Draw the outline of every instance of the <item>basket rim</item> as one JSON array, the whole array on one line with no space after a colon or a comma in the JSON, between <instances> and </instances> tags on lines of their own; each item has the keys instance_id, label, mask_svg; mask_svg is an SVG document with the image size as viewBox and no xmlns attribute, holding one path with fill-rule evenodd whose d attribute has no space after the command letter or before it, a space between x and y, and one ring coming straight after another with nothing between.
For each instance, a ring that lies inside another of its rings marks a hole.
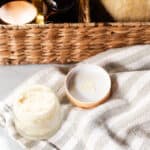
<instances>
[{"instance_id":1,"label":"basket rim","mask_svg":"<svg viewBox=\"0 0 150 150\"><path fill-rule=\"evenodd\" d=\"M69 27L67 28L72 27L88 27L103 26L150 26L150 22L100 22L96 23L92 22L90 23L60 23L62 24L54 23L47 24L41 25L37 24L33 24L17 25L8 25L0 24L0 29L20 29L41 28L45 28L60 27L67 27L65 28Z\"/></svg>"}]
</instances>

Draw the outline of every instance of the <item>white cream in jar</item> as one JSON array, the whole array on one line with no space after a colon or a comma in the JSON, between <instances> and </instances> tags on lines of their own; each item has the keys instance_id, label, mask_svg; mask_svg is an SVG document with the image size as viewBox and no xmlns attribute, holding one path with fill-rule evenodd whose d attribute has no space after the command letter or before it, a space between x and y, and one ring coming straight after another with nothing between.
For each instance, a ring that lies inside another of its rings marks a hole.
<instances>
[{"instance_id":1,"label":"white cream in jar","mask_svg":"<svg viewBox=\"0 0 150 150\"><path fill-rule=\"evenodd\" d=\"M61 116L59 100L58 99L51 89L41 85L35 85L21 93L20 98L15 101L13 105L13 110L15 118L15 124L16 128L20 134L24 137L28 139L35 140L46 139L52 136L59 128L61 124Z\"/></svg>"}]
</instances>

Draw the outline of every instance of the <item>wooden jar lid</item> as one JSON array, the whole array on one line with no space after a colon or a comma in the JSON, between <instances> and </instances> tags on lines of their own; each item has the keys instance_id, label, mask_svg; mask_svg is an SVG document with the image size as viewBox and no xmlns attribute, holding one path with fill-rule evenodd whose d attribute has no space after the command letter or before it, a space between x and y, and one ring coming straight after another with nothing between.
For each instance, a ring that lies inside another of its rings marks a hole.
<instances>
[{"instance_id":1,"label":"wooden jar lid","mask_svg":"<svg viewBox=\"0 0 150 150\"><path fill-rule=\"evenodd\" d=\"M32 4L26 1L11 1L13 2L9 2L5 4L1 7L0 8L0 19L4 22L8 24L17 25L21 25L32 22L35 18L37 15L37 11L36 7Z\"/></svg>"},{"instance_id":2,"label":"wooden jar lid","mask_svg":"<svg viewBox=\"0 0 150 150\"><path fill-rule=\"evenodd\" d=\"M82 64L72 69L68 74L66 78L65 85L65 89L67 96L72 103L78 107L85 108L92 108L97 106L101 104L106 101L109 97L111 90L111 80L109 75L103 68L96 65L86 64Z\"/></svg>"}]
</instances>

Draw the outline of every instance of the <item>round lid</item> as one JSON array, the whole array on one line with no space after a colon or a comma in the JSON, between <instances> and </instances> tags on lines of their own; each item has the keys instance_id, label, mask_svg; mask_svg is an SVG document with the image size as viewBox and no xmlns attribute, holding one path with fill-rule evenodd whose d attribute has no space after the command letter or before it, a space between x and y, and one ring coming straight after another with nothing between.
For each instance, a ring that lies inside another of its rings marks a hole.
<instances>
[{"instance_id":1,"label":"round lid","mask_svg":"<svg viewBox=\"0 0 150 150\"><path fill-rule=\"evenodd\" d=\"M109 97L111 89L111 80L109 75L103 68L96 65L85 64L81 64L83 65L80 65L71 70L67 76L65 86L66 92L68 97L76 106L84 108L91 108L96 106L104 102Z\"/></svg>"},{"instance_id":2,"label":"round lid","mask_svg":"<svg viewBox=\"0 0 150 150\"><path fill-rule=\"evenodd\" d=\"M37 14L37 10L35 6L28 2L24 1L11 1L13 2L9 2L3 5L2 6L0 9L0 18L6 23L14 25L22 25L30 22L33 21Z\"/></svg>"}]
</instances>

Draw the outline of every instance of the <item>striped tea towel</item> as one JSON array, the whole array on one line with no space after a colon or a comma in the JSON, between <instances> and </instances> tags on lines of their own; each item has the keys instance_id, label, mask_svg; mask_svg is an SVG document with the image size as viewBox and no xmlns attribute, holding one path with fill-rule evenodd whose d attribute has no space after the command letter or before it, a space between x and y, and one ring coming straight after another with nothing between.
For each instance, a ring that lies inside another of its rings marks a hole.
<instances>
[{"instance_id":1,"label":"striped tea towel","mask_svg":"<svg viewBox=\"0 0 150 150\"><path fill-rule=\"evenodd\" d=\"M72 106L65 97L63 86L64 78L68 68L56 66L57 67L51 66L45 70L39 72L25 82L12 93L0 106L0 124L7 130L9 135L25 149L36 150L81 150L150 150L150 45L145 45L143 46L137 46L115 49L107 51L82 62L83 63L91 63L99 65L105 68L110 74L112 81L112 94L109 100L104 104L90 110L85 110ZM35 141L29 141L20 136L15 129L13 119L11 104L13 100L17 98L20 92L29 86L37 83L42 84L53 88L62 101L61 100L61 105L63 116L63 123L61 127L55 135L47 140Z\"/></svg>"}]
</instances>

